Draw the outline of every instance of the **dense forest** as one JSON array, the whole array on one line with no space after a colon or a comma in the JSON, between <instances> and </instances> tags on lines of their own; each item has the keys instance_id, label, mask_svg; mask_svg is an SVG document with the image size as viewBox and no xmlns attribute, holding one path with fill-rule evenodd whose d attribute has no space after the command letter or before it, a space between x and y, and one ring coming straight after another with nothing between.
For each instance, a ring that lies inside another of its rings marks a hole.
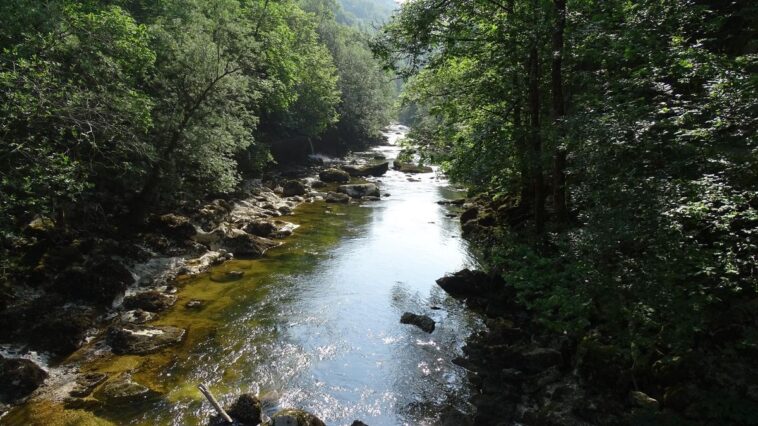
<instances>
[{"instance_id":1,"label":"dense forest","mask_svg":"<svg viewBox=\"0 0 758 426\"><path fill-rule=\"evenodd\" d=\"M395 87L368 49L368 34L357 27L338 23L336 17L346 15L336 2L327 0L285 1L43 1L13 0L0 4L0 193L0 228L3 244L3 269L9 267L10 255L26 243L19 231L37 217L60 227L97 224L106 226L143 220L148 207L170 206L193 197L232 192L242 176L258 176L272 164L305 158L315 144L328 151L340 152L378 141L380 128L389 122ZM383 15L365 15L362 19L382 19Z\"/></svg>"},{"instance_id":2,"label":"dense forest","mask_svg":"<svg viewBox=\"0 0 758 426\"><path fill-rule=\"evenodd\" d=\"M545 327L582 342L582 348L603 348L611 380L605 384L614 390L641 389L661 398L686 395L684 404L701 397L707 402L689 417L701 421L710 418L756 424L755 370L747 367L758 348L758 240L757 53L758 8L754 2L682 1L458 1L418 0L407 2L377 40L375 48L396 71L410 78L405 93L406 115L413 126L412 137L426 158L442 164L451 177L469 185L482 202L462 217L464 231L481 240L488 259ZM673 383L691 385L685 391L665 387Z\"/></svg>"},{"instance_id":3,"label":"dense forest","mask_svg":"<svg viewBox=\"0 0 758 426\"><path fill-rule=\"evenodd\" d=\"M0 8L0 343L30 340L33 349L48 350L48 336L76 334L75 341L54 342L65 356L82 347L86 333L135 280L124 265L138 257L216 254L202 272L233 257L234 248L258 258L297 226L275 221L302 203L383 201L378 179L390 170L390 159L380 154L325 169L312 154L342 155L382 143L384 127L397 120L411 128L401 158L394 166L403 183L423 181L410 174L431 172L436 164L448 179L468 191L468 199L437 202L458 211L462 230L482 268L440 280L469 279L468 307L481 312L489 332L470 338L468 350L490 353L466 360L470 372L478 370L475 424L758 424L758 82L758 2L691 0L404 0L2 0ZM548 394L575 393L606 405L567 414L539 399L546 386L570 376L571 385ZM59 319L73 297L93 310L79 323ZM172 285L151 287L150 302L178 297L156 291L178 291ZM540 405L529 418L512 398ZM119 281L100 292L82 286ZM243 192L242 185L255 180L255 191Z\"/></svg>"}]
</instances>

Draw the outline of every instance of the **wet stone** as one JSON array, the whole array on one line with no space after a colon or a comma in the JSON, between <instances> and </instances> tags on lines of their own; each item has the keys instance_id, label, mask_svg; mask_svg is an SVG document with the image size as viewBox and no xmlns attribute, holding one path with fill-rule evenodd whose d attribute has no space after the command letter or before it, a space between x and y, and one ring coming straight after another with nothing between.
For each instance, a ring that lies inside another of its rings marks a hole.
<instances>
[{"instance_id":1,"label":"wet stone","mask_svg":"<svg viewBox=\"0 0 758 426\"><path fill-rule=\"evenodd\" d=\"M0 357L0 402L11 402L26 397L39 387L49 375L33 362L26 359L7 359Z\"/></svg>"},{"instance_id":2,"label":"wet stone","mask_svg":"<svg viewBox=\"0 0 758 426\"><path fill-rule=\"evenodd\" d=\"M243 425L257 426L261 421L262 405L260 400L254 394L242 394L227 411L230 416L237 422Z\"/></svg>"},{"instance_id":3,"label":"wet stone","mask_svg":"<svg viewBox=\"0 0 758 426\"><path fill-rule=\"evenodd\" d=\"M113 352L117 354L129 354L140 355L154 353L166 347L178 344L183 340L186 331L180 328L169 326L154 327L135 325L125 325L121 326L113 326L109 329L106 341L111 347Z\"/></svg>"},{"instance_id":4,"label":"wet stone","mask_svg":"<svg viewBox=\"0 0 758 426\"><path fill-rule=\"evenodd\" d=\"M109 405L115 405L120 406L133 404L153 398L158 394L145 386L136 382L129 375L125 375L115 380L107 383L96 394L97 398Z\"/></svg>"},{"instance_id":5,"label":"wet stone","mask_svg":"<svg viewBox=\"0 0 758 426\"><path fill-rule=\"evenodd\" d=\"M91 394L93 390L107 379L107 375L100 373L88 373L81 376L76 379L76 385L70 393L71 397L82 398Z\"/></svg>"},{"instance_id":6,"label":"wet stone","mask_svg":"<svg viewBox=\"0 0 758 426\"><path fill-rule=\"evenodd\" d=\"M285 409L272 416L271 422L271 426L325 426L325 423L312 414L302 410L290 409Z\"/></svg>"},{"instance_id":7,"label":"wet stone","mask_svg":"<svg viewBox=\"0 0 758 426\"><path fill-rule=\"evenodd\" d=\"M166 294L156 291L149 291L126 297L124 300L123 305L126 309L139 309L150 312L161 312L166 310L176 302L177 298L175 295Z\"/></svg>"},{"instance_id":8,"label":"wet stone","mask_svg":"<svg viewBox=\"0 0 758 426\"><path fill-rule=\"evenodd\" d=\"M435 322L430 317L423 315L419 315L407 312L402 315L400 322L403 324L407 324L414 325L424 331L428 333L432 333L435 328Z\"/></svg>"}]
</instances>

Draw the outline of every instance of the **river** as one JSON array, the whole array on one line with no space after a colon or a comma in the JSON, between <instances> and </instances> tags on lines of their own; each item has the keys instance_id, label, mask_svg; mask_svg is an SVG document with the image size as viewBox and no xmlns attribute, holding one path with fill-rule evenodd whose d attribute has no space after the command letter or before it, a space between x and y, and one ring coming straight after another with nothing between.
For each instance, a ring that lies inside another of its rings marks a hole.
<instances>
[{"instance_id":1,"label":"river","mask_svg":"<svg viewBox=\"0 0 758 426\"><path fill-rule=\"evenodd\" d=\"M283 246L269 251L263 259L230 261L180 287L178 305L156 322L186 327L190 333L183 345L146 357L105 355L80 361L83 370L113 373L126 371L159 392L162 397L123 407L103 407L90 412L62 409L60 404L34 403L5 417L3 424L66 423L76 424L205 425L213 411L194 386L204 381L225 406L245 391L264 395L269 415L280 408L295 407L311 411L330 425L348 425L357 418L370 425L434 425L449 407L466 413L469 391L465 371L450 362L460 354L465 337L480 326L477 319L435 285L435 278L473 264L458 224L437 201L463 197L442 176L433 173L410 176L391 170L378 180L383 194L382 201L348 205L317 203L301 205L289 220L301 225ZM432 335L398 321L405 311L429 315L438 323ZM213 278L229 270L246 271L243 280L223 284ZM210 301L200 313L182 308L190 298ZM395 125L386 131L393 144L405 133L405 129ZM398 146L383 146L374 149L392 159L399 151Z\"/></svg>"}]
</instances>

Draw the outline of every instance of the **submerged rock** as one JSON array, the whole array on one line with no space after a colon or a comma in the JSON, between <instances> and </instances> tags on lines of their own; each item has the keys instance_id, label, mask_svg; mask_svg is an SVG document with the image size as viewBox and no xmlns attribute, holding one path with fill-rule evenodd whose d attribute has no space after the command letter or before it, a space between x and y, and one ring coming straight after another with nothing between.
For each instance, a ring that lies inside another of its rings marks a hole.
<instances>
[{"instance_id":1,"label":"submerged rock","mask_svg":"<svg viewBox=\"0 0 758 426\"><path fill-rule=\"evenodd\" d=\"M363 177L370 176L379 177L384 175L389 169L389 162L385 162L375 165L353 166L345 165L341 168L351 176L356 177Z\"/></svg>"},{"instance_id":2,"label":"submerged rock","mask_svg":"<svg viewBox=\"0 0 758 426\"><path fill-rule=\"evenodd\" d=\"M204 301L196 299L191 299L193 300L189 300L185 305L185 308L189 309L198 310L202 309L204 307L205 303Z\"/></svg>"},{"instance_id":3,"label":"submerged rock","mask_svg":"<svg viewBox=\"0 0 758 426\"><path fill-rule=\"evenodd\" d=\"M106 380L108 376L102 373L89 373L79 376L76 380L76 386L69 392L70 396L78 398L84 398L91 394L95 388Z\"/></svg>"},{"instance_id":4,"label":"submerged rock","mask_svg":"<svg viewBox=\"0 0 758 426\"><path fill-rule=\"evenodd\" d=\"M276 413L272 416L271 421L266 423L267 426L325 426L325 423L314 415L303 410L291 409L286 409Z\"/></svg>"},{"instance_id":5,"label":"submerged rock","mask_svg":"<svg viewBox=\"0 0 758 426\"><path fill-rule=\"evenodd\" d=\"M359 198L367 196L378 197L380 196L380 192L378 187L375 184L369 183L365 184L342 185L338 188L338 192L345 194L353 198Z\"/></svg>"},{"instance_id":6,"label":"submerged rock","mask_svg":"<svg viewBox=\"0 0 758 426\"><path fill-rule=\"evenodd\" d=\"M141 310L155 313L164 311L175 304L178 296L165 294L157 291L149 291L126 297L123 302L123 306L127 309L141 309Z\"/></svg>"},{"instance_id":7,"label":"submerged rock","mask_svg":"<svg viewBox=\"0 0 758 426\"><path fill-rule=\"evenodd\" d=\"M254 394L242 394L237 400L227 411L230 416L237 422L244 425L256 426L261 423L262 405L260 400Z\"/></svg>"},{"instance_id":8,"label":"submerged rock","mask_svg":"<svg viewBox=\"0 0 758 426\"><path fill-rule=\"evenodd\" d=\"M96 397L108 405L123 406L138 403L155 397L159 394L149 388L133 380L130 375L126 374L118 378L105 384L96 394Z\"/></svg>"},{"instance_id":9,"label":"submerged rock","mask_svg":"<svg viewBox=\"0 0 758 426\"><path fill-rule=\"evenodd\" d=\"M347 183L350 179L350 175L346 171L334 168L330 168L324 170L320 172L319 176L320 180L326 183Z\"/></svg>"},{"instance_id":10,"label":"submerged rock","mask_svg":"<svg viewBox=\"0 0 758 426\"><path fill-rule=\"evenodd\" d=\"M0 356L0 402L12 402L24 398L30 394L43 384L48 375L45 371L33 362L26 359L7 359Z\"/></svg>"},{"instance_id":11,"label":"submerged rock","mask_svg":"<svg viewBox=\"0 0 758 426\"><path fill-rule=\"evenodd\" d=\"M432 333L435 328L435 321L429 317L425 315L419 315L407 312L402 315L400 322L403 324L407 324L414 325L424 331L428 333Z\"/></svg>"},{"instance_id":12,"label":"submerged rock","mask_svg":"<svg viewBox=\"0 0 758 426\"><path fill-rule=\"evenodd\" d=\"M113 352L117 354L129 354L140 355L153 353L166 347L178 344L182 341L186 332L184 329L171 326L165 326L155 327L135 325L122 325L120 326L113 326L109 329L106 341L111 347Z\"/></svg>"}]
</instances>

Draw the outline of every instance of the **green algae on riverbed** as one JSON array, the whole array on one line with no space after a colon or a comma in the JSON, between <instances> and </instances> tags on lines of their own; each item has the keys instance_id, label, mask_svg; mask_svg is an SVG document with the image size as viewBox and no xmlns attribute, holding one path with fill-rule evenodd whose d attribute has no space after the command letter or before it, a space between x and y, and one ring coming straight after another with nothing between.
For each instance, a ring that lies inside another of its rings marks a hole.
<instances>
[{"instance_id":1,"label":"green algae on riverbed","mask_svg":"<svg viewBox=\"0 0 758 426\"><path fill-rule=\"evenodd\" d=\"M173 424L172 405L179 404L191 406L197 417L183 419L182 424L203 424L203 400L195 385L208 382L213 392L223 397L251 390L252 382L240 387L239 369L234 365L215 365L214 375L195 377L192 372L195 363L213 363L212 354L222 351L240 351L235 342L219 341L215 331L230 318L238 316L244 307L261 300L272 285L277 285L277 276L302 273L328 254L328 249L342 238L349 237L353 230L368 221L371 211L356 205L339 205L317 202L302 204L288 220L300 226L294 234L285 240L282 246L271 250L261 259L237 259L224 263L197 277L180 279L177 304L150 325L171 325L187 329L187 336L181 344L146 356L102 354L92 355L92 345L83 347L61 364L77 363L83 372L99 372L108 374L112 379L128 372L135 381L162 395L158 399L126 406L101 408L92 411L65 409L61 401L35 400L13 410L1 419L0 423L11 425L58 425ZM245 275L239 280L221 284L214 279L230 271L242 271ZM265 327L255 318L245 318L243 328ZM200 309L189 309L184 306L190 299L204 301ZM165 413L156 417L145 417L146 412Z\"/></svg>"}]
</instances>

